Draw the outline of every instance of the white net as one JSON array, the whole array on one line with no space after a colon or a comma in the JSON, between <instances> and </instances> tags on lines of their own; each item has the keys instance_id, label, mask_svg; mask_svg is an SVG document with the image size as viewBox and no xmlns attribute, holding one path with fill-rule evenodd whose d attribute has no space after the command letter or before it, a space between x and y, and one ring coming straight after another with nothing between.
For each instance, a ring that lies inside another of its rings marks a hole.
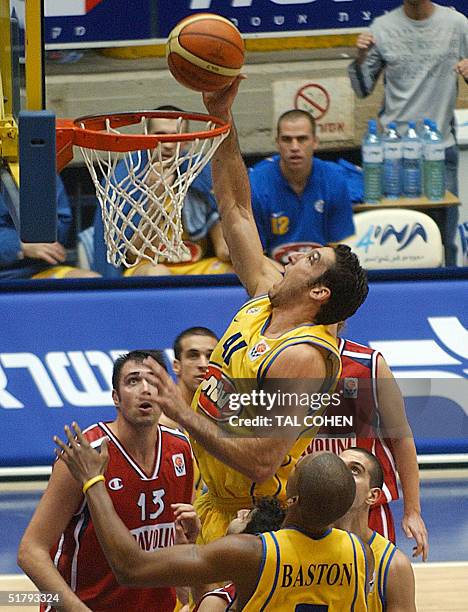
<instances>
[{"instance_id":1,"label":"white net","mask_svg":"<svg viewBox=\"0 0 468 612\"><path fill-rule=\"evenodd\" d=\"M157 144L156 148L125 152L103 151L95 149L80 148L96 189L96 193L101 209L108 262L116 266L133 267L143 260L155 263L159 261L180 262L189 259L189 252L183 241L182 207L190 185L208 162L228 132L208 138ZM148 134L148 118L142 115L137 134ZM181 116L177 121L177 134L185 133L186 121ZM123 131L114 129L107 118L106 132L119 135ZM207 121L201 131L212 131L217 126Z\"/></svg>"}]
</instances>

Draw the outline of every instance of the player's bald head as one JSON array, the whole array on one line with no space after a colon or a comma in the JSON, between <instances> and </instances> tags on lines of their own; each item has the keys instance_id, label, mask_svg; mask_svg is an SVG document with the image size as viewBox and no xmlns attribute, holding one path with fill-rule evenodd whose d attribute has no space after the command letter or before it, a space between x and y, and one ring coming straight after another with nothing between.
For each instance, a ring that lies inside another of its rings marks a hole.
<instances>
[{"instance_id":1,"label":"player's bald head","mask_svg":"<svg viewBox=\"0 0 468 612\"><path fill-rule=\"evenodd\" d=\"M350 471L343 461L336 455L332 453L325 452L314 456L308 455L297 464L294 477L295 481L293 488L298 499L297 501L303 520L317 526L328 526L346 513L353 503L356 489L355 483Z\"/></svg>"}]
</instances>

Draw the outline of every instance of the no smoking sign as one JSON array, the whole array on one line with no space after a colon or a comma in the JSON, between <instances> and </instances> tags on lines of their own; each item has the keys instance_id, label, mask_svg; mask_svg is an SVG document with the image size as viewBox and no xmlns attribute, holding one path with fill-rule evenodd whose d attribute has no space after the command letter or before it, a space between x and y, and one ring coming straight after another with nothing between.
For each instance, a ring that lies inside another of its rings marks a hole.
<instances>
[{"instance_id":1,"label":"no smoking sign","mask_svg":"<svg viewBox=\"0 0 468 612\"><path fill-rule=\"evenodd\" d=\"M346 77L329 77L310 81L302 79L292 79L276 81L273 84L274 108L274 121L273 130L276 131L276 121L281 114L289 110L298 109L311 113L317 123L317 131L321 141L333 141L354 140L354 96L349 81Z\"/></svg>"},{"instance_id":2,"label":"no smoking sign","mask_svg":"<svg viewBox=\"0 0 468 612\"><path fill-rule=\"evenodd\" d=\"M314 118L317 121L324 117L329 109L330 105L330 96L326 89L322 85L315 83L309 83L300 89L295 96L295 108L302 110L308 111Z\"/></svg>"}]
</instances>

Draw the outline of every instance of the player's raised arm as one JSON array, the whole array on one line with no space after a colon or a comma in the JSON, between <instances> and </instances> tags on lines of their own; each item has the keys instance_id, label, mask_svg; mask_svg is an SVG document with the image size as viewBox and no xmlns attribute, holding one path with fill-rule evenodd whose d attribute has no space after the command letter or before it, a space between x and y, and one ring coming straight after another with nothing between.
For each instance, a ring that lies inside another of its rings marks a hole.
<instances>
[{"instance_id":1,"label":"player's raised arm","mask_svg":"<svg viewBox=\"0 0 468 612\"><path fill-rule=\"evenodd\" d=\"M213 186L220 213L224 237L227 243L234 268L241 281L250 295L254 296L264 294L281 277L281 273L273 262L264 256L262 247L252 211L250 186L247 171L241 155L231 109L239 87L242 77L238 77L228 88L211 93L204 93L204 103L209 113L231 123L230 135L221 143L212 160Z\"/></svg>"},{"instance_id":2,"label":"player's raised arm","mask_svg":"<svg viewBox=\"0 0 468 612\"><path fill-rule=\"evenodd\" d=\"M98 539L109 563L119 583L130 586L181 586L211 582L240 579L253 591L262 555L262 544L255 536L243 535L233 535L204 546L199 546L188 544L175 546L150 552L141 549L116 512L105 486L104 475L108 455L106 442L104 442L99 453L87 442L76 423L72 423L72 429L65 427L68 445L61 441L58 437L53 437L59 449L56 453L66 464L76 480L82 485ZM223 564L218 561L223 558Z\"/></svg>"}]
</instances>

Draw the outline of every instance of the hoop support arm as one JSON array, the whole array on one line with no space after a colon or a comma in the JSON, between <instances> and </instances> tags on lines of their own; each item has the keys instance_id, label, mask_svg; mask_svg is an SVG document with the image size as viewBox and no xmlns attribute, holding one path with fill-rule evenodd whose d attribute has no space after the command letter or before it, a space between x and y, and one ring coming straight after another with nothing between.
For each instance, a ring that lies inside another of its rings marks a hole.
<instances>
[{"instance_id":1,"label":"hoop support arm","mask_svg":"<svg viewBox=\"0 0 468 612\"><path fill-rule=\"evenodd\" d=\"M73 150L75 126L73 120L69 119L56 119L56 158L57 172L60 172L73 158Z\"/></svg>"}]
</instances>

